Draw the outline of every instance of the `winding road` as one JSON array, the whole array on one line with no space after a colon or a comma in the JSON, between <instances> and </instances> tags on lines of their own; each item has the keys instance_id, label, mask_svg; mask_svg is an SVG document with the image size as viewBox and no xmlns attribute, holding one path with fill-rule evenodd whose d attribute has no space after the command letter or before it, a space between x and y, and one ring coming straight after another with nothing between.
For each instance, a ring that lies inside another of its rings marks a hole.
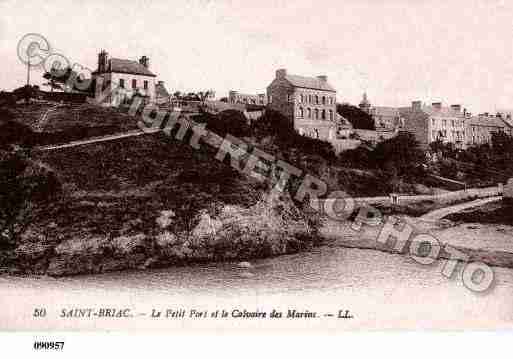
<instances>
[{"instance_id":1,"label":"winding road","mask_svg":"<svg viewBox=\"0 0 513 359\"><path fill-rule=\"evenodd\" d=\"M493 197L485 198L459 204L452 206L439 209L428 213L418 218L424 221L436 221L445 217L450 214L459 212L467 209L484 205L489 203L498 201L502 199L502 196L495 196Z\"/></svg>"}]
</instances>

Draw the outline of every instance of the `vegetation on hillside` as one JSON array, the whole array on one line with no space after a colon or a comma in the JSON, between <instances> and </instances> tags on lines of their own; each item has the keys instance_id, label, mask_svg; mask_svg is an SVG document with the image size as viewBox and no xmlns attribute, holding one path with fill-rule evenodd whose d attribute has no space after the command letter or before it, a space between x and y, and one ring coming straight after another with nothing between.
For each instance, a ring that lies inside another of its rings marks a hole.
<instances>
[{"instance_id":1,"label":"vegetation on hillside","mask_svg":"<svg viewBox=\"0 0 513 359\"><path fill-rule=\"evenodd\" d=\"M513 137L505 133L500 132L492 133L491 142L469 147L464 150L456 148L453 144L436 142L431 145L431 150L438 155L439 161L432 166L443 176L463 181L469 184L482 186L487 185L492 185L500 182L503 183L509 178L513 177Z\"/></svg>"},{"instance_id":2,"label":"vegetation on hillside","mask_svg":"<svg viewBox=\"0 0 513 359\"><path fill-rule=\"evenodd\" d=\"M373 118L367 113L363 111L359 108L355 106L348 104L337 104L336 109L337 113L351 122L351 123L355 129L359 129L374 130L375 126Z\"/></svg>"}]
</instances>

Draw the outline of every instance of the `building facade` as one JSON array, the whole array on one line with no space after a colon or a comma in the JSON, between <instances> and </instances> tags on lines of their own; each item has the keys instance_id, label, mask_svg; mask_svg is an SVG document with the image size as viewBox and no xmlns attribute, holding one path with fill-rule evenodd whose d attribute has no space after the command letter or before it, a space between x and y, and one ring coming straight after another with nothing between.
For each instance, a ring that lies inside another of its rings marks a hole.
<instances>
[{"instance_id":1,"label":"building facade","mask_svg":"<svg viewBox=\"0 0 513 359\"><path fill-rule=\"evenodd\" d=\"M501 132L512 136L513 127L508 122L503 120L500 116L496 116L486 113L476 116L470 117L467 124L467 146L475 146L487 143L491 143L493 133Z\"/></svg>"},{"instance_id":2,"label":"building facade","mask_svg":"<svg viewBox=\"0 0 513 359\"><path fill-rule=\"evenodd\" d=\"M268 107L282 114L290 120L295 130L300 134L315 138L326 140L335 139L338 131L338 117L336 111L336 91L328 82L326 76L308 77L288 74L286 69L280 69L276 71L276 77L267 88Z\"/></svg>"},{"instance_id":3,"label":"building facade","mask_svg":"<svg viewBox=\"0 0 513 359\"><path fill-rule=\"evenodd\" d=\"M158 105L170 105L171 103L171 96L165 86L164 81L158 81L156 85L155 86L155 103Z\"/></svg>"},{"instance_id":4,"label":"building facade","mask_svg":"<svg viewBox=\"0 0 513 359\"><path fill-rule=\"evenodd\" d=\"M368 99L367 94L364 92L362 100L359 105L359 108L363 111L369 114L373 119L376 130L387 131L394 131L402 128L404 124L404 119L401 115L399 108L393 107L377 106L373 106Z\"/></svg>"},{"instance_id":5,"label":"building facade","mask_svg":"<svg viewBox=\"0 0 513 359\"><path fill-rule=\"evenodd\" d=\"M143 56L137 61L115 58L109 58L107 51L103 50L98 54L98 69L92 74L96 89L95 96L99 94L106 94L105 98L102 98L102 103L108 105L114 106L128 102L133 96L140 96L147 102L154 103L156 98L156 86L155 81L156 75L149 70L150 65L148 57Z\"/></svg>"},{"instance_id":6,"label":"building facade","mask_svg":"<svg viewBox=\"0 0 513 359\"><path fill-rule=\"evenodd\" d=\"M404 119L404 123L402 129L415 135L422 148L429 149L429 144L436 141L441 141L445 143L452 143L458 148L466 148L466 135L467 123L469 119L464 110L462 113L460 105L453 105L449 107L444 107L441 102L434 103L430 106L423 105L421 101L413 101L411 107L401 108L400 113Z\"/></svg>"},{"instance_id":7,"label":"building facade","mask_svg":"<svg viewBox=\"0 0 513 359\"><path fill-rule=\"evenodd\" d=\"M264 94L244 94L237 91L231 90L233 91L229 91L228 102L232 104L244 104L261 105L265 105L267 104L266 95Z\"/></svg>"}]
</instances>

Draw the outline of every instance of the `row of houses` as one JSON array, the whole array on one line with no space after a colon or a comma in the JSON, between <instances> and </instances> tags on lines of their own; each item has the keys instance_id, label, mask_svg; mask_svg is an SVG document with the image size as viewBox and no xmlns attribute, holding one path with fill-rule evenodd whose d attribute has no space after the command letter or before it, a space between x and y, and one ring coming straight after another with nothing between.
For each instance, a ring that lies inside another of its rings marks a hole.
<instances>
[{"instance_id":1,"label":"row of houses","mask_svg":"<svg viewBox=\"0 0 513 359\"><path fill-rule=\"evenodd\" d=\"M483 114L474 116L459 105L444 106L440 101L427 106L420 101L413 101L409 107L393 107L373 106L365 93L359 105L361 110L367 112L374 120L376 130L375 137L385 139L401 130L408 131L414 134L421 145L427 149L430 143L437 141L454 144L458 149L490 142L493 132L502 132L513 135L513 122L510 114L499 114L495 115ZM278 69L265 94L246 94L230 90L227 102L234 106L263 106L279 112L289 119L295 130L300 134L329 141L333 141L348 133L348 121L336 113L336 105L337 91L328 81L327 75L308 77L288 73L286 69ZM103 50L98 54L98 69L92 74L97 86L101 83L104 91L110 87L113 90L106 100L106 104L115 105L130 101L133 96L140 96L153 103L164 104L171 102L171 97L165 86L163 81L157 81L156 76L150 69L150 62L148 56L143 56L137 61L109 57L107 51ZM387 136L377 136L384 132Z\"/></svg>"},{"instance_id":2,"label":"row of houses","mask_svg":"<svg viewBox=\"0 0 513 359\"><path fill-rule=\"evenodd\" d=\"M398 131L403 130L414 134L422 147L427 149L430 143L438 141L446 143L451 143L457 148L465 149L470 146L474 146L492 142L492 133L501 132L513 136L513 122L511 118L511 114L501 113L494 115L488 113L473 115L459 104L447 106L440 102L435 102L428 106L420 101L413 101L410 107L373 107L369 101L365 93L358 107L372 116L377 131L384 130Z\"/></svg>"}]
</instances>

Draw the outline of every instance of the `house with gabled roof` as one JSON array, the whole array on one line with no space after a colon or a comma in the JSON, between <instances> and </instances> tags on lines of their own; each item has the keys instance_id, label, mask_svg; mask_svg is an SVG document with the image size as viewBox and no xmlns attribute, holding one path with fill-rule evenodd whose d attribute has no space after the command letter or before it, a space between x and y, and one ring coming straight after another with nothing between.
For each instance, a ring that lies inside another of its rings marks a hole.
<instances>
[{"instance_id":1,"label":"house with gabled roof","mask_svg":"<svg viewBox=\"0 0 513 359\"><path fill-rule=\"evenodd\" d=\"M309 77L289 74L286 69L280 69L276 71L276 77L267 88L268 106L269 108L279 112L289 119L295 130L300 134L315 138L326 140L335 139L339 123L336 111L336 90L329 84L326 76Z\"/></svg>"},{"instance_id":2,"label":"house with gabled roof","mask_svg":"<svg viewBox=\"0 0 513 359\"><path fill-rule=\"evenodd\" d=\"M500 114L496 115L491 115L486 113L475 116L471 116L467 124L467 144L470 146L474 146L492 142L492 134L501 132L511 136L512 134L513 126L506 120L502 118Z\"/></svg>"},{"instance_id":3,"label":"house with gabled roof","mask_svg":"<svg viewBox=\"0 0 513 359\"><path fill-rule=\"evenodd\" d=\"M142 56L139 61L116 58L109 58L107 51L103 50L98 54L98 68L92 74L96 89L95 96L102 94L102 103L113 106L128 102L135 96L140 96L147 102L154 103L156 98L156 86L155 81L156 75L150 69L150 64L148 56Z\"/></svg>"}]
</instances>

